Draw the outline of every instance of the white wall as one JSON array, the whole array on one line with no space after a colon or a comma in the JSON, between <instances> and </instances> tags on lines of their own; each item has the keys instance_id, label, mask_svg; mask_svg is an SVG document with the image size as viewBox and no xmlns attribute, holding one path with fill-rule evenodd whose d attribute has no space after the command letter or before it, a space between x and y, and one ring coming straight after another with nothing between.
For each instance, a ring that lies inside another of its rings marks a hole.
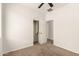
<instances>
[{"instance_id":1,"label":"white wall","mask_svg":"<svg viewBox=\"0 0 79 59\"><path fill-rule=\"evenodd\" d=\"M3 25L4 27L2 28L6 30L3 31L3 39L4 37L3 44L3 51L6 52L15 50L28 47L33 45L33 19L39 20L40 21L39 25L40 23L40 32L43 32L44 27L43 29L44 23L42 20L44 20L44 15L41 13L37 11L35 11L31 9L28 8L30 7L26 7L18 4L3 4L4 14L3 18L5 18L3 22L5 25ZM41 37L45 36L45 34L41 36L41 34L39 35L40 37L40 41L39 39L40 43L46 42L44 41L47 40L43 38L41 41Z\"/></svg>"},{"instance_id":2,"label":"white wall","mask_svg":"<svg viewBox=\"0 0 79 59\"><path fill-rule=\"evenodd\" d=\"M0 55L2 55L2 42L1 31L1 2L0 4Z\"/></svg>"},{"instance_id":3,"label":"white wall","mask_svg":"<svg viewBox=\"0 0 79 59\"><path fill-rule=\"evenodd\" d=\"M68 4L60 8L56 9L55 8L52 12L48 13L47 18L52 20L53 18L54 20L54 41L55 45L63 48L74 52L77 53L79 53L79 4Z\"/></svg>"}]
</instances>

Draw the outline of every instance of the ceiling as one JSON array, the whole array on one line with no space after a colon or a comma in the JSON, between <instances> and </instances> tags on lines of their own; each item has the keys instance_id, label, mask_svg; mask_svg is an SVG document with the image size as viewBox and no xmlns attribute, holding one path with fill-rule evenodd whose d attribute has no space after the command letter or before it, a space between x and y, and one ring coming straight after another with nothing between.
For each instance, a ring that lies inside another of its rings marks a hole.
<instances>
[{"instance_id":1,"label":"ceiling","mask_svg":"<svg viewBox=\"0 0 79 59\"><path fill-rule=\"evenodd\" d=\"M51 7L47 4L49 3L46 3L40 8L37 7L42 3L20 3L20 5L27 6L29 8L40 11L47 12L47 8L48 9ZM55 6L51 8L55 9L60 8L61 7L67 4L68 3L53 3L54 5Z\"/></svg>"},{"instance_id":2,"label":"ceiling","mask_svg":"<svg viewBox=\"0 0 79 59\"><path fill-rule=\"evenodd\" d=\"M49 9L49 5L47 4L45 4L40 8L37 7L42 3L23 3L20 5L23 5L35 10L45 11L48 7Z\"/></svg>"}]
</instances>

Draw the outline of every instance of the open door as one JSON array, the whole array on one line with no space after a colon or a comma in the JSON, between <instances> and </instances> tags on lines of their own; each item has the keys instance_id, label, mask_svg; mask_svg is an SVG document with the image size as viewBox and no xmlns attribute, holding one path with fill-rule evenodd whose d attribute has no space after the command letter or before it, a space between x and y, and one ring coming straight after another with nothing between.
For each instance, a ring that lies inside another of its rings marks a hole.
<instances>
[{"instance_id":1,"label":"open door","mask_svg":"<svg viewBox=\"0 0 79 59\"><path fill-rule=\"evenodd\" d=\"M40 20L39 25L39 43L42 44L47 43L47 39L46 30L46 21L44 20Z\"/></svg>"},{"instance_id":2,"label":"open door","mask_svg":"<svg viewBox=\"0 0 79 59\"><path fill-rule=\"evenodd\" d=\"M40 44L46 43L47 41L46 28L46 21L44 20L34 20L33 23L33 39L34 37L33 43L35 44L39 43Z\"/></svg>"}]
</instances>

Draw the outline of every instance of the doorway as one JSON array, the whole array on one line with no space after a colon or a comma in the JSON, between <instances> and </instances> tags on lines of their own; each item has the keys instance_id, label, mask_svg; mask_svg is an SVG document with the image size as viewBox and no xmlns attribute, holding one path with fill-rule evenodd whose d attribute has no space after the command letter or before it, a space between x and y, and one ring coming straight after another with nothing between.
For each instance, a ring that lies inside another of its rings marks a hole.
<instances>
[{"instance_id":1,"label":"doorway","mask_svg":"<svg viewBox=\"0 0 79 59\"><path fill-rule=\"evenodd\" d=\"M34 37L33 35L34 39L33 43L34 45L39 43L39 21L38 20L34 20L33 23L33 31L34 29L33 33Z\"/></svg>"},{"instance_id":2,"label":"doorway","mask_svg":"<svg viewBox=\"0 0 79 59\"><path fill-rule=\"evenodd\" d=\"M51 21L47 21L47 42L49 42L53 44L53 20L49 20Z\"/></svg>"}]
</instances>

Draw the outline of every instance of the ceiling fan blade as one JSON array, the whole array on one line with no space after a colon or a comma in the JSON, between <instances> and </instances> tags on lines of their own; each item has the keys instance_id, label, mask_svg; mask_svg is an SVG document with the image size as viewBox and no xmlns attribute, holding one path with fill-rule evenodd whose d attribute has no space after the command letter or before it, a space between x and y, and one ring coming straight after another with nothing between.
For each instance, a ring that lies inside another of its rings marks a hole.
<instances>
[{"instance_id":1,"label":"ceiling fan blade","mask_svg":"<svg viewBox=\"0 0 79 59\"><path fill-rule=\"evenodd\" d=\"M50 7L53 7L53 4L52 3L48 3Z\"/></svg>"},{"instance_id":2,"label":"ceiling fan blade","mask_svg":"<svg viewBox=\"0 0 79 59\"><path fill-rule=\"evenodd\" d=\"M37 8L41 8L41 6L45 3L41 3L39 7Z\"/></svg>"}]
</instances>

